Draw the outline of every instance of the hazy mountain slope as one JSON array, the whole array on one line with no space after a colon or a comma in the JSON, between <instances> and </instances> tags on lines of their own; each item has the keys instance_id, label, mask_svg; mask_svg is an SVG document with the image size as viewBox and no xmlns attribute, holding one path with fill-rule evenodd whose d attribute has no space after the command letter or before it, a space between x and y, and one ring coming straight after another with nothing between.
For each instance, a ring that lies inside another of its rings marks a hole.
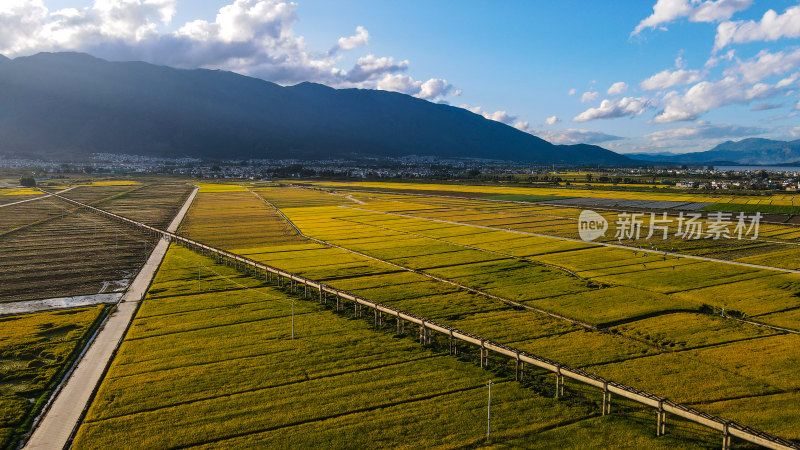
<instances>
[{"instance_id":1,"label":"hazy mountain slope","mask_svg":"<svg viewBox=\"0 0 800 450\"><path fill-rule=\"evenodd\" d=\"M790 141L780 141L757 138L749 138L738 141L728 141L718 145L712 149L707 151L682 154L629 154L630 157L642 160L681 163L710 163L723 161L741 164L780 164L800 162L800 140Z\"/></svg>"},{"instance_id":2,"label":"hazy mountain slope","mask_svg":"<svg viewBox=\"0 0 800 450\"><path fill-rule=\"evenodd\" d=\"M51 157L88 154L93 152L130 153L179 157L184 155L217 158L329 158L355 156L382 156L427 155L533 161L542 163L577 162L626 165L630 159L596 146L555 146L541 139L457 107L436 104L399 93L352 89L337 90L310 82L288 87L224 71L175 69L138 62L109 62L78 53L43 53L34 56L0 60L0 153Z\"/></svg>"}]
</instances>

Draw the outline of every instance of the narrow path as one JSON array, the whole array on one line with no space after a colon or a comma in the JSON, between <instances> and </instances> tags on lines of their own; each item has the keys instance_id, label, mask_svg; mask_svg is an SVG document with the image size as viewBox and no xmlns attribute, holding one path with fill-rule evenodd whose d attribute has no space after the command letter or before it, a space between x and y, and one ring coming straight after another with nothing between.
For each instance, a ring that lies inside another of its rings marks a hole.
<instances>
[{"instance_id":1,"label":"narrow path","mask_svg":"<svg viewBox=\"0 0 800 450\"><path fill-rule=\"evenodd\" d=\"M24 203L38 200L50 197L56 194L48 194L46 195L37 197L10 203L0 205L0 208L7 207ZM69 191L75 188L75 186L63 190L56 193L61 194L65 192Z\"/></svg>"},{"instance_id":2,"label":"narrow path","mask_svg":"<svg viewBox=\"0 0 800 450\"><path fill-rule=\"evenodd\" d=\"M25 447L27 449L63 449L77 426L109 364L127 330L140 302L144 297L169 247L169 242L162 238L156 246L147 261L101 329L72 374L57 394L56 398L35 429ZM168 231L172 232L176 231L192 203L199 189L195 188L169 226Z\"/></svg>"},{"instance_id":3,"label":"narrow path","mask_svg":"<svg viewBox=\"0 0 800 450\"><path fill-rule=\"evenodd\" d=\"M367 212L435 222L490 230L495 231L499 231L530 236L546 238L620 249L631 251L640 249L633 247L623 245L600 242L586 242L580 239L564 237L514 230L505 228L477 225L461 222L417 216L406 214L388 212L355 207L344 205L339 207ZM713 258L673 252L658 251L652 253L685 258L726 264L771 271L800 274L800 270L782 268Z\"/></svg>"}]
</instances>

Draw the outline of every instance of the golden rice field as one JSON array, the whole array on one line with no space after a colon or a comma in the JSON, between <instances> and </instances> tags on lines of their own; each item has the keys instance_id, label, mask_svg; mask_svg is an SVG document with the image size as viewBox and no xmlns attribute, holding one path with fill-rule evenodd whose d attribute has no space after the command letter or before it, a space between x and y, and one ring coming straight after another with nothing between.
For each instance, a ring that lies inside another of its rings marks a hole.
<instances>
[{"instance_id":1,"label":"golden rice field","mask_svg":"<svg viewBox=\"0 0 800 450\"><path fill-rule=\"evenodd\" d=\"M493 220L506 206L493 203L481 211L480 200L434 198L437 204L397 194L327 193L302 188L257 188L256 192L282 211L305 235L324 242L310 241L294 231L272 207L250 192L200 193L181 231L190 237L398 308L668 397L790 439L800 439L800 415L787 405L800 405L799 335L749 324L721 315L721 311L796 330L800 329L800 275L763 269L657 253L560 239L535 231L521 233L519 229L480 225L478 220ZM523 220L528 213L532 219L524 226L536 231L548 217L535 206L525 205L510 213Z\"/></svg>"},{"instance_id":2,"label":"golden rice field","mask_svg":"<svg viewBox=\"0 0 800 450\"><path fill-rule=\"evenodd\" d=\"M83 308L0 317L0 448L15 448L21 434L26 432L35 416L48 400L49 396L81 349L86 340L108 310L106 306Z\"/></svg>"},{"instance_id":3,"label":"golden rice field","mask_svg":"<svg viewBox=\"0 0 800 450\"><path fill-rule=\"evenodd\" d=\"M399 189L417 191L423 194L427 191L447 191L455 193L480 193L526 195L551 195L563 197L613 198L635 200L663 200L689 202L699 202L774 205L800 206L800 195L778 194L763 196L743 196L704 194L681 194L662 192L600 191L573 186L566 188L540 187L488 186L477 186L450 184L374 182L361 182L323 181L310 184L340 188L381 189Z\"/></svg>"},{"instance_id":4,"label":"golden rice field","mask_svg":"<svg viewBox=\"0 0 800 450\"><path fill-rule=\"evenodd\" d=\"M485 446L487 381L492 378L492 438L488 447L573 446L580 441L584 448L607 448L623 442L634 448L699 448L715 446L719 437L690 424L675 421L668 436L654 438L651 414L622 403L615 403L615 415L600 417L597 405L599 394L569 384L566 398L554 400L548 381L529 371L528 380L517 384L499 364L489 371L480 368L466 348L459 359L436 347L420 347L412 333L404 338L395 336L391 326L375 331L370 320L357 319L349 312L337 313L314 301L294 299L295 339L291 339L291 297L283 290L246 277L227 267L178 247L172 247L117 354L75 438L74 448L103 449L123 445L138 448L417 448L430 447L467 448ZM205 270L198 290L197 265ZM278 244L299 251L298 244Z\"/></svg>"}]
</instances>

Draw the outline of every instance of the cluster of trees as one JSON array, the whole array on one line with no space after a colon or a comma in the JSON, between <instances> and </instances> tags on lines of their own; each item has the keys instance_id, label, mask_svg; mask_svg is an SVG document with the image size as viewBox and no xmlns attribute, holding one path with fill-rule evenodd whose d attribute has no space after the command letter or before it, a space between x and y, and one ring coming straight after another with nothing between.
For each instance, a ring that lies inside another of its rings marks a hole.
<instances>
[{"instance_id":1,"label":"cluster of trees","mask_svg":"<svg viewBox=\"0 0 800 450\"><path fill-rule=\"evenodd\" d=\"M35 187L36 183L35 179L31 176L25 176L20 179L20 185L24 187Z\"/></svg>"}]
</instances>

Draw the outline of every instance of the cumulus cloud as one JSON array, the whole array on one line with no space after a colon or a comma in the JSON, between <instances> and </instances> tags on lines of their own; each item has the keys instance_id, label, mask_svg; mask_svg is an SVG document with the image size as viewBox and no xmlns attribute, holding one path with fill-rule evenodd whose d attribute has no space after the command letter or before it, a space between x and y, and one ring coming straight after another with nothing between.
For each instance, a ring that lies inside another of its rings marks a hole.
<instances>
[{"instance_id":1,"label":"cumulus cloud","mask_svg":"<svg viewBox=\"0 0 800 450\"><path fill-rule=\"evenodd\" d=\"M626 91L628 87L629 87L627 83L621 81L612 84L607 91L607 94L612 95L618 95Z\"/></svg>"},{"instance_id":2,"label":"cumulus cloud","mask_svg":"<svg viewBox=\"0 0 800 450\"><path fill-rule=\"evenodd\" d=\"M657 123L664 123L697 119L699 115L713 109L730 104L743 103L748 103L754 100L769 98L787 90L787 80L791 80L791 77L774 84L758 83L751 85L736 77L728 76L716 82L703 81L693 86L682 95L677 94L667 97L665 107L653 120Z\"/></svg>"},{"instance_id":3,"label":"cumulus cloud","mask_svg":"<svg viewBox=\"0 0 800 450\"><path fill-rule=\"evenodd\" d=\"M698 70L686 70L682 69L671 71L667 69L656 74L648 78L640 83L640 88L647 91L664 90L676 86L694 83L699 81L704 77Z\"/></svg>"},{"instance_id":4,"label":"cumulus cloud","mask_svg":"<svg viewBox=\"0 0 800 450\"><path fill-rule=\"evenodd\" d=\"M177 0L93 0L91 5L80 9L48 10L41 0L1 0L0 5L0 53L11 57L45 51L81 51L112 60L138 60L184 68L202 67L227 70L284 84L313 81L336 87L354 87L391 89L432 100L452 92L452 86L438 77L422 81L399 75L409 67L408 61L370 54L359 58L349 71L335 66L342 53L366 45L369 40L369 32L362 26L357 27L354 35L342 37L326 52L309 51L303 38L295 34L293 27L297 20L297 4L286 0L234 0L220 8L213 21L195 20L176 27L176 31L163 31L163 24L170 23L175 12Z\"/></svg>"},{"instance_id":5,"label":"cumulus cloud","mask_svg":"<svg viewBox=\"0 0 800 450\"><path fill-rule=\"evenodd\" d=\"M732 61L735 57L735 50L730 50L725 53L720 55L716 54L713 55L708 59L704 65L705 68L712 68L717 66L722 61Z\"/></svg>"},{"instance_id":6,"label":"cumulus cloud","mask_svg":"<svg viewBox=\"0 0 800 450\"><path fill-rule=\"evenodd\" d=\"M556 116L551 116L547 118L546 118L544 122L545 125L553 125L558 123L562 121Z\"/></svg>"},{"instance_id":7,"label":"cumulus cloud","mask_svg":"<svg viewBox=\"0 0 800 450\"><path fill-rule=\"evenodd\" d=\"M570 96L574 95L577 91L575 88L571 88L568 92L568 96Z\"/></svg>"},{"instance_id":8,"label":"cumulus cloud","mask_svg":"<svg viewBox=\"0 0 800 450\"><path fill-rule=\"evenodd\" d=\"M604 133L599 131L580 129L566 129L562 130L542 129L535 129L529 126L529 122L525 121L518 121L512 125L518 129L546 140L557 145L570 145L583 143L586 144L596 144L604 142L609 142L624 139L624 138Z\"/></svg>"},{"instance_id":9,"label":"cumulus cloud","mask_svg":"<svg viewBox=\"0 0 800 450\"><path fill-rule=\"evenodd\" d=\"M399 72L408 69L409 62L406 60L395 63L393 57L378 57L371 54L358 59L355 65L347 74L348 81L359 82L376 79L386 74Z\"/></svg>"},{"instance_id":10,"label":"cumulus cloud","mask_svg":"<svg viewBox=\"0 0 800 450\"><path fill-rule=\"evenodd\" d=\"M728 45L758 41L773 41L783 38L795 38L800 37L800 4L786 9L784 13L780 15L770 8L759 21L726 21L718 25L715 40L714 50L716 51Z\"/></svg>"},{"instance_id":11,"label":"cumulus cloud","mask_svg":"<svg viewBox=\"0 0 800 450\"><path fill-rule=\"evenodd\" d=\"M600 106L595 108L590 108L572 119L577 122L584 122L599 119L609 119L628 116L633 117L640 115L645 111L653 106L648 99L632 97L623 97L622 99L614 100L607 99L602 101Z\"/></svg>"},{"instance_id":12,"label":"cumulus cloud","mask_svg":"<svg viewBox=\"0 0 800 450\"><path fill-rule=\"evenodd\" d=\"M582 143L587 144L595 144L624 139L624 138L597 131L581 129L567 129L563 130L531 130L528 132L557 145L570 145Z\"/></svg>"},{"instance_id":13,"label":"cumulus cloud","mask_svg":"<svg viewBox=\"0 0 800 450\"><path fill-rule=\"evenodd\" d=\"M583 103L589 102L593 101L599 97L599 92L597 92L587 91L582 94L580 101Z\"/></svg>"},{"instance_id":14,"label":"cumulus cloud","mask_svg":"<svg viewBox=\"0 0 800 450\"><path fill-rule=\"evenodd\" d=\"M429 100L446 95L453 87L445 79L432 78L424 82L416 80L409 76L396 74L387 74L377 82L376 88L382 90L393 91L403 93L424 99Z\"/></svg>"},{"instance_id":15,"label":"cumulus cloud","mask_svg":"<svg viewBox=\"0 0 800 450\"><path fill-rule=\"evenodd\" d=\"M514 115L511 115L504 110L500 110L493 112L484 111L481 106L470 107L466 105L459 105L463 108L480 115L487 119L496 121L510 125L517 121L518 117ZM527 126L528 122L522 122ZM519 130L519 127L515 125Z\"/></svg>"},{"instance_id":16,"label":"cumulus cloud","mask_svg":"<svg viewBox=\"0 0 800 450\"><path fill-rule=\"evenodd\" d=\"M747 9L752 4L752 0L710 0L702 2L695 0L658 0L653 7L653 14L642 20L634 29L630 36L638 35L643 29L650 28L663 27L667 24L680 18L685 17L694 22L718 22L729 19L737 12Z\"/></svg>"},{"instance_id":17,"label":"cumulus cloud","mask_svg":"<svg viewBox=\"0 0 800 450\"><path fill-rule=\"evenodd\" d=\"M355 35L347 37L340 37L333 51L344 50L344 51L351 50L358 47L367 45L369 38L369 34L367 30L362 26L357 26Z\"/></svg>"},{"instance_id":18,"label":"cumulus cloud","mask_svg":"<svg viewBox=\"0 0 800 450\"><path fill-rule=\"evenodd\" d=\"M769 130L758 127L750 127L727 124L712 124L701 121L696 124L691 126L679 127L655 132L644 136L647 139L654 141L688 140L701 139L715 139L745 137L760 135L767 133Z\"/></svg>"},{"instance_id":19,"label":"cumulus cloud","mask_svg":"<svg viewBox=\"0 0 800 450\"><path fill-rule=\"evenodd\" d=\"M737 75L741 76L744 81L751 83L756 82L768 77L782 74L791 71L800 66L800 49L788 52L782 51L772 53L766 50L762 50L754 57L745 61L741 61L725 70L724 74L728 76L733 76Z\"/></svg>"}]
</instances>

